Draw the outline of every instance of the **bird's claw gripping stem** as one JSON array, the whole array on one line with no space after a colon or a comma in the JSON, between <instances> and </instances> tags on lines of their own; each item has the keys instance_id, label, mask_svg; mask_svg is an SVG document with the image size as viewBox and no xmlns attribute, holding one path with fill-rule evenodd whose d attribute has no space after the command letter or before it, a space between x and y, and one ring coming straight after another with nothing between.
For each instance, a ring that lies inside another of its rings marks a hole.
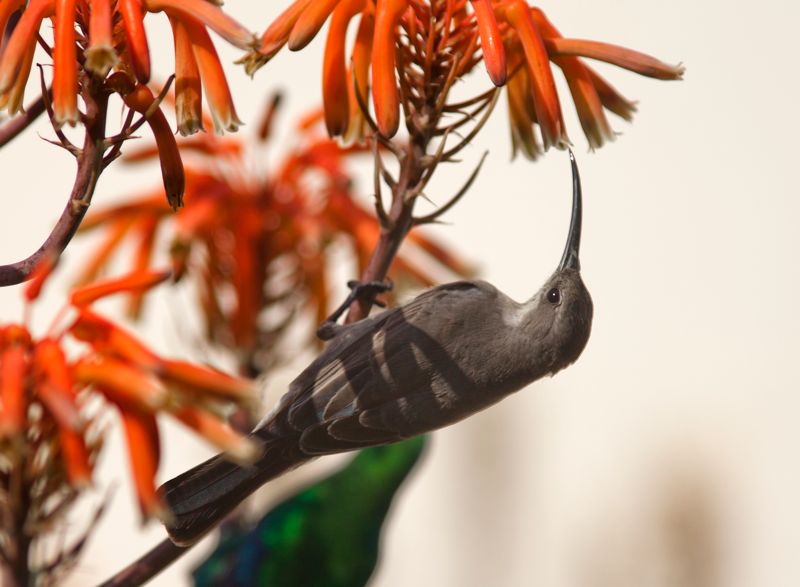
<instances>
[{"instance_id":1,"label":"bird's claw gripping stem","mask_svg":"<svg viewBox=\"0 0 800 587\"><path fill-rule=\"evenodd\" d=\"M317 336L322 340L329 340L335 337L341 330L345 326L337 324L337 321L352 304L357 301L363 301L371 303L380 307L385 307L385 303L381 300L377 300L376 296L391 290L393 286L392 281L375 281L363 282L356 280L349 280L346 285L350 288L350 292L345 300L319 327L317 331Z\"/></svg>"}]
</instances>

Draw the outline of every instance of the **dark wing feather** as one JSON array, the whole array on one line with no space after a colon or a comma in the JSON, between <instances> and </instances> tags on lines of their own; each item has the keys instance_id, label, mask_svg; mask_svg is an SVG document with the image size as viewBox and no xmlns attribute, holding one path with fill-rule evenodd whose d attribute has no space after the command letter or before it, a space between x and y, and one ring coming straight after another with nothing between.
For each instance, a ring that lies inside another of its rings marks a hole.
<instances>
[{"instance_id":1,"label":"dark wing feather","mask_svg":"<svg viewBox=\"0 0 800 587\"><path fill-rule=\"evenodd\" d=\"M496 295L495 288L483 282L456 282L428 290L407 304L350 326L335 338L320 356L294 381L267 425L300 433L300 447L306 454L315 455L398 441L421 432L421 421L430 420L431 426L439 421L440 404L431 390L431 384L446 355L432 329L432 325L448 330L447 319L463 321L465 312L475 309L471 304L486 302L486 297ZM464 376L462 384L468 383Z\"/></svg>"}]
</instances>

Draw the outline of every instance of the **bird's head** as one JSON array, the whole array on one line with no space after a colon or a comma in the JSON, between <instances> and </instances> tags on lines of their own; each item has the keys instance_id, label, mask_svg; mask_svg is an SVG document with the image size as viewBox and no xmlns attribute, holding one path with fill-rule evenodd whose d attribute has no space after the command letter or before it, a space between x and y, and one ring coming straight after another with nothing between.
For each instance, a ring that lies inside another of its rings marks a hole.
<instances>
[{"instance_id":1,"label":"bird's head","mask_svg":"<svg viewBox=\"0 0 800 587\"><path fill-rule=\"evenodd\" d=\"M573 363L583 351L590 334L593 310L591 297L581 278L579 257L582 217L582 199L580 179L574 155L569 151L572 173L573 198L572 211L568 237L562 258L556 270L535 296L536 308L534 312L537 329L544 336L545 348L549 351L550 359L549 372L554 373Z\"/></svg>"}]
</instances>

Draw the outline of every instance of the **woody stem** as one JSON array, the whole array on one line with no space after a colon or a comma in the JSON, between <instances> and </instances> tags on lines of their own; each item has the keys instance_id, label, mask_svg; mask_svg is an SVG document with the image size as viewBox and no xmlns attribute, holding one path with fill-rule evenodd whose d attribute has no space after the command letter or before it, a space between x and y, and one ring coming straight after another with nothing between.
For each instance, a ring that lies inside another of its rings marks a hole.
<instances>
[{"instance_id":1,"label":"woody stem","mask_svg":"<svg viewBox=\"0 0 800 587\"><path fill-rule=\"evenodd\" d=\"M55 226L39 248L25 259L0 266L0 287L18 284L28 279L33 270L42 259L51 254L60 255L72 239L89 207L99 176L102 171L108 96L101 83L91 78L86 85L84 100L86 105L85 128L83 147L77 157L78 166L75 180L66 205Z\"/></svg>"},{"instance_id":2,"label":"woody stem","mask_svg":"<svg viewBox=\"0 0 800 587\"><path fill-rule=\"evenodd\" d=\"M423 125L415 124L415 121L426 117L415 117L407 122L410 135L409 141L403 152L398 179L392 190L391 204L385 219L381 223L379 239L361 276L361 282L384 281L391 265L404 239L413 226L413 211L419 186L423 179L426 168L425 161L430 141L438 122L438 117ZM374 301L360 298L353 303L346 318L347 323L355 322L367 316Z\"/></svg>"}]
</instances>

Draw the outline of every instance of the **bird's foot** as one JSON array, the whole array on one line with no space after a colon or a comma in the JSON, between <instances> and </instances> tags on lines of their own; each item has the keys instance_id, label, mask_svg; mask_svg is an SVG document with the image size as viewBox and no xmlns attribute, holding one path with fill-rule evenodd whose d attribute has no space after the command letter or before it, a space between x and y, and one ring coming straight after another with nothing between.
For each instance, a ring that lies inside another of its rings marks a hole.
<instances>
[{"instance_id":1,"label":"bird's foot","mask_svg":"<svg viewBox=\"0 0 800 587\"><path fill-rule=\"evenodd\" d=\"M375 281L363 282L355 280L347 281L350 292L345 300L319 327L317 331L317 336L322 340L329 340L335 337L346 325L337 324L337 321L352 304L356 301L362 301L371 303L380 307L386 307L383 301L376 299L376 296L391 290L393 286L392 281Z\"/></svg>"}]
</instances>

